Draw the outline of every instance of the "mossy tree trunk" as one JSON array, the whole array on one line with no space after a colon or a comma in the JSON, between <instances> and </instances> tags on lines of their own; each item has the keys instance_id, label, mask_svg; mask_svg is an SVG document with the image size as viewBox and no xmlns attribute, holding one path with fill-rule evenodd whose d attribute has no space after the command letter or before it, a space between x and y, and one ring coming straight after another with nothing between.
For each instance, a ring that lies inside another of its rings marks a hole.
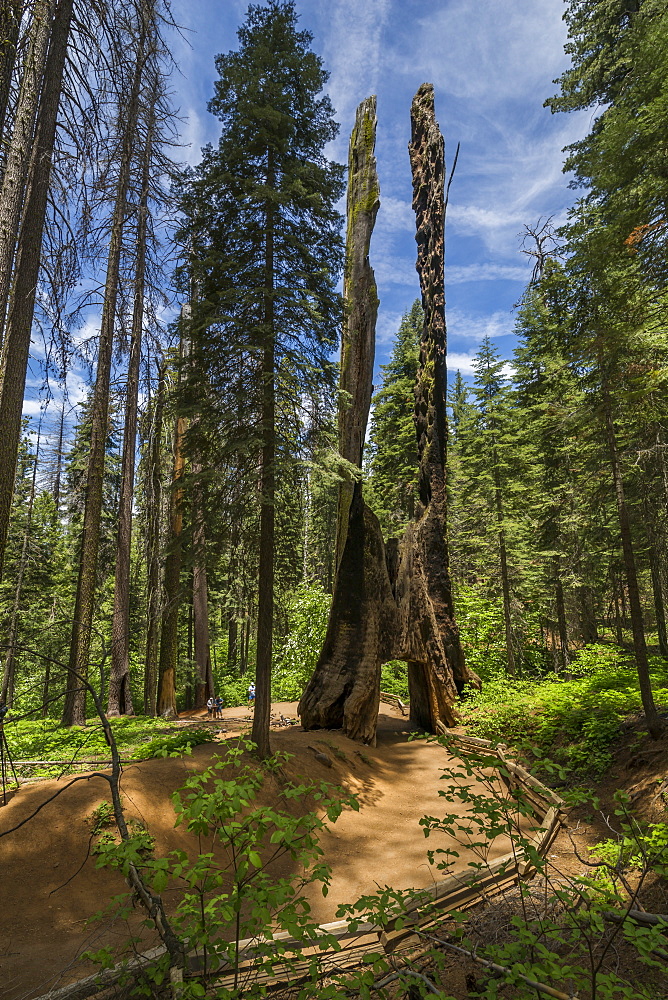
<instances>
[{"instance_id":1,"label":"mossy tree trunk","mask_svg":"<svg viewBox=\"0 0 668 1000\"><path fill-rule=\"evenodd\" d=\"M444 144L434 117L433 88L425 84L417 93L412 110L413 136L410 149L417 223L418 263L425 317L415 410L422 501L416 522L410 525L401 540L391 539L385 546L377 518L364 503L360 480L344 484L340 495L337 538L337 572L326 638L316 669L298 705L304 729L341 728L349 738L375 743L381 663L394 657L408 661L412 721L431 732L456 723L454 703L464 683L479 681L465 666L453 613L446 531L446 390L443 252L444 242ZM373 154L376 120L374 98L361 103L351 140L345 285L346 319L342 346L341 385L347 394L339 412L339 437L342 457L359 466L371 395L377 295L368 259L370 239L378 206L378 185Z\"/></svg>"}]
</instances>

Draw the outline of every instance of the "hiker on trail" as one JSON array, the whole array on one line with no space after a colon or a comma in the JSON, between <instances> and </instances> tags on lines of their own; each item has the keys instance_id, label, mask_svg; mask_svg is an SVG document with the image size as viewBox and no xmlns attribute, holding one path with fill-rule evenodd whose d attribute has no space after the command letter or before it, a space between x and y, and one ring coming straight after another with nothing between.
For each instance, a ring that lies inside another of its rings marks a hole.
<instances>
[{"instance_id":1,"label":"hiker on trail","mask_svg":"<svg viewBox=\"0 0 668 1000\"><path fill-rule=\"evenodd\" d=\"M218 718L222 718L222 712L224 705L222 697L220 695L216 697L215 707L216 709L216 714Z\"/></svg>"},{"instance_id":2,"label":"hiker on trail","mask_svg":"<svg viewBox=\"0 0 668 1000\"><path fill-rule=\"evenodd\" d=\"M251 682L248 689L248 704L249 708L254 708L255 696L255 683Z\"/></svg>"},{"instance_id":3,"label":"hiker on trail","mask_svg":"<svg viewBox=\"0 0 668 1000\"><path fill-rule=\"evenodd\" d=\"M215 701L213 695L208 698L207 703L208 718L211 719L215 717Z\"/></svg>"}]
</instances>

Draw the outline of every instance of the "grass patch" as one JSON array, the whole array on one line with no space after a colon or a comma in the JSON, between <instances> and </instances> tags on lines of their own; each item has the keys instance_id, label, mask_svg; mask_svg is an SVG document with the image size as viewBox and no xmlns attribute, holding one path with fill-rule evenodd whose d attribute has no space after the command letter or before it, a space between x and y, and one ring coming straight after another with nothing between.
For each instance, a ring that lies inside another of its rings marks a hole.
<instances>
[{"instance_id":1,"label":"grass patch","mask_svg":"<svg viewBox=\"0 0 668 1000\"><path fill-rule=\"evenodd\" d=\"M81 760L110 760L110 752L105 740L102 728L97 719L90 721L86 728L60 726L55 720L46 719L37 721L27 720L5 722L5 732L10 752L14 760L41 760L72 761L74 765ZM139 759L149 756L148 747L152 741L183 732L167 720L144 717L121 717L109 719L115 736L121 757L125 759ZM17 769L20 773L43 777L53 777L65 770L62 765L33 765L26 767L17 764Z\"/></svg>"}]
</instances>

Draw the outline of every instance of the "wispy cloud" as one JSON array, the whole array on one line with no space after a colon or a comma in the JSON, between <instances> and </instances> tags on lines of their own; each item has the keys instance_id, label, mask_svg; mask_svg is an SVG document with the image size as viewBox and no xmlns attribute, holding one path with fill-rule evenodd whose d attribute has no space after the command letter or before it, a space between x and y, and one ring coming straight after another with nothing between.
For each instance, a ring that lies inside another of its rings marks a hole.
<instances>
[{"instance_id":1,"label":"wispy cloud","mask_svg":"<svg viewBox=\"0 0 668 1000\"><path fill-rule=\"evenodd\" d=\"M547 95L535 87L556 76L564 65L563 45L566 39L566 29L562 19L563 5L552 0L514 0L513 4L494 0L478 0L473 11L470 0L449 0L420 21L414 48L406 53L407 68L417 60L430 80L456 97L479 101L488 107L517 98L525 100L532 93L539 102Z\"/></svg>"},{"instance_id":2,"label":"wispy cloud","mask_svg":"<svg viewBox=\"0 0 668 1000\"><path fill-rule=\"evenodd\" d=\"M475 314L458 309L447 309L447 324L449 340L481 342L485 337L495 339L512 334L514 326L514 315L508 311L497 311L493 313Z\"/></svg>"},{"instance_id":3,"label":"wispy cloud","mask_svg":"<svg viewBox=\"0 0 668 1000\"><path fill-rule=\"evenodd\" d=\"M391 0L336 0L332 0L323 11L323 57L330 74L327 89L337 113L337 120L342 123L342 131L330 154L342 160L347 154L348 134L353 121L356 107L366 97L377 92L380 72L386 55L383 45L383 35L391 7Z\"/></svg>"}]
</instances>

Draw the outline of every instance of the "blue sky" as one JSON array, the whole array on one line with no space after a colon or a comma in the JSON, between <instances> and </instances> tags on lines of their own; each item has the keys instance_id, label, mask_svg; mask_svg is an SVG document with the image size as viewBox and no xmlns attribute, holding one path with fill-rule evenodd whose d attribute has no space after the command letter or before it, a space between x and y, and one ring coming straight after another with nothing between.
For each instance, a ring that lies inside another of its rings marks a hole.
<instances>
[{"instance_id":1,"label":"blue sky","mask_svg":"<svg viewBox=\"0 0 668 1000\"><path fill-rule=\"evenodd\" d=\"M348 140L357 104L371 93L378 96L377 156L382 200L370 253L380 293L376 364L385 364L400 318L420 292L415 267L414 217L411 207L411 180L407 148L410 135L410 102L419 85L427 80L435 85L437 114L446 143L446 157L450 165L458 141L461 149L448 210L446 249L446 294L448 315L449 369L471 375L471 358L485 334L493 338L503 357L510 359L515 342L513 309L530 275L531 264L519 251L518 235L524 226L550 214L561 221L574 196L562 171L563 148L590 128L590 113L552 116L542 102L556 90L552 82L568 64L562 48L567 36L562 18L565 0L431 0L430 4L408 0L296 0L301 26L313 32L313 47L330 73L328 89L342 130L329 151L332 157L346 163ZM201 145L218 140L219 122L206 110L216 74L214 57L237 46L236 32L248 9L245 0L172 0L173 13L184 33L172 35L172 53L179 70L172 77L174 101L182 120L180 159L193 164L199 161ZM86 390L83 373L75 370L67 380L72 417ZM41 375L32 370L23 411L36 418ZM76 338L81 341L97 336L100 316L91 314ZM35 343L34 354L43 357L43 347ZM52 406L49 423L57 417Z\"/></svg>"},{"instance_id":2,"label":"blue sky","mask_svg":"<svg viewBox=\"0 0 668 1000\"><path fill-rule=\"evenodd\" d=\"M513 309L531 273L531 264L519 251L518 233L543 215L562 219L574 196L562 171L562 147L582 135L590 125L588 114L554 116L541 105L556 91L552 81L569 64L562 48L566 39L562 0L431 0L431 4L406 0L296 0L301 25L314 33L313 47L330 73L328 89L342 128L331 149L331 156L346 163L348 138L357 104L372 92L378 95L377 156L381 187L381 206L370 252L381 296L377 335L377 365L385 362L401 316L419 293L415 262L414 219L411 207L411 181L407 147L410 136L410 102L419 85L427 80L435 85L437 116L445 139L448 164L461 141L461 151L450 198L447 227L446 280L450 368L469 375L471 358L483 336L490 334L503 356L510 358L514 344ZM173 0L174 15L188 30L189 45L179 41L173 50L183 76L174 78L175 96L185 118L183 141L190 144L183 152L190 162L198 161L200 146L218 138L218 122L205 110L215 78L214 55L236 47L236 29L248 6L236 0Z\"/></svg>"}]
</instances>

